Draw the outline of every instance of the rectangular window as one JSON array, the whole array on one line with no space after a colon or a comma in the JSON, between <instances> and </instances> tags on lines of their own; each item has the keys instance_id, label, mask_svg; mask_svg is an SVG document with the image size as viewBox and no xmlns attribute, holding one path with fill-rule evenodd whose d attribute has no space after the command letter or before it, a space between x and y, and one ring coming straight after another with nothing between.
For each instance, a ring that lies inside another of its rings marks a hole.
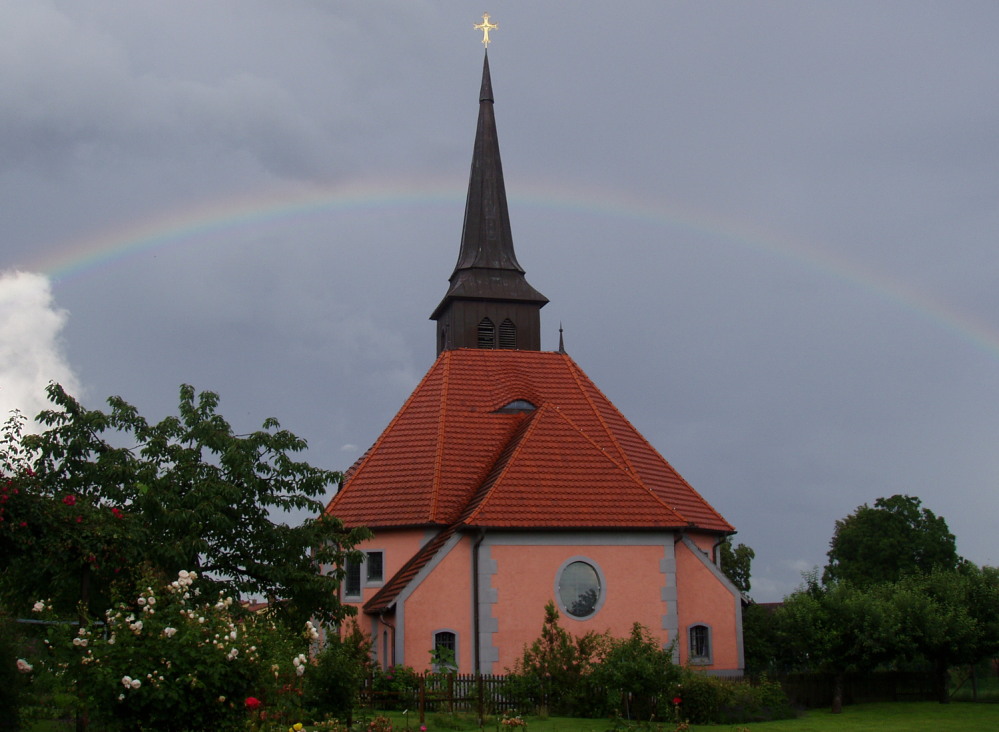
<instances>
[{"instance_id":1,"label":"rectangular window","mask_svg":"<svg viewBox=\"0 0 999 732\"><path fill-rule=\"evenodd\" d=\"M361 594L361 562L356 560L348 559L345 566L346 574L343 587L344 596L348 598L360 598Z\"/></svg>"},{"instance_id":2,"label":"rectangular window","mask_svg":"<svg viewBox=\"0 0 999 732\"><path fill-rule=\"evenodd\" d=\"M703 625L697 625L691 627L689 631L690 641L690 656L692 660L705 661L709 661L711 656L710 647L710 633L709 628Z\"/></svg>"},{"instance_id":3,"label":"rectangular window","mask_svg":"<svg viewBox=\"0 0 999 732\"><path fill-rule=\"evenodd\" d=\"M375 584L383 582L383 552L379 551L367 552L366 559L366 582Z\"/></svg>"}]
</instances>

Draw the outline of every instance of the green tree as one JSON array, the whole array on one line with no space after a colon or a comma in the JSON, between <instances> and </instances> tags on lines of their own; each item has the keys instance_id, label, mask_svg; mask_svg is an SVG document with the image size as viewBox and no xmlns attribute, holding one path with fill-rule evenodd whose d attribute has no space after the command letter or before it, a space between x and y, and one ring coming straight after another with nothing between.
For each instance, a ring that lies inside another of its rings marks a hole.
<instances>
[{"instance_id":1,"label":"green tree","mask_svg":"<svg viewBox=\"0 0 999 732\"><path fill-rule=\"evenodd\" d=\"M151 424L119 396L108 399L109 411L88 410L55 383L47 391L54 408L37 417L46 428L41 434L20 436L18 419L9 422L0 445L0 470L4 470L8 499L0 529L0 592L19 604L49 596L63 612L72 610L81 599L91 613L103 612L112 583L129 580L134 567L149 567L170 576L181 570L193 570L230 596L257 595L277 600L275 611L295 628L311 616L334 624L350 613L337 599L343 568L357 543L371 534L363 529L346 530L336 518L322 515L322 498L341 475L294 459L307 443L268 418L260 430L240 436L217 411L218 395L181 386L179 414ZM315 516L294 527L274 520L275 513L301 510Z\"/></svg>"},{"instance_id":2,"label":"green tree","mask_svg":"<svg viewBox=\"0 0 999 732\"><path fill-rule=\"evenodd\" d=\"M895 581L908 574L954 569L962 562L956 551L955 536L950 533L945 520L923 507L919 498L895 494L889 498L878 498L873 507L863 504L854 513L836 522L828 556L829 561L823 573L823 581L828 583L843 581L862 586Z\"/></svg>"},{"instance_id":3,"label":"green tree","mask_svg":"<svg viewBox=\"0 0 999 732\"><path fill-rule=\"evenodd\" d=\"M778 608L773 605L761 605L751 601L742 607L742 623L746 672L754 677L763 674L779 673L784 670L778 660L780 653L776 624L774 616Z\"/></svg>"},{"instance_id":4,"label":"green tree","mask_svg":"<svg viewBox=\"0 0 999 732\"><path fill-rule=\"evenodd\" d=\"M936 571L926 574L909 575L884 588L896 605L902 620L899 635L905 655L910 658L923 659L932 664L935 673L937 696L941 703L949 702L948 671L954 665L973 664L982 659L992 657L999 651L999 571L992 567L979 568L967 562L959 571Z\"/></svg>"},{"instance_id":5,"label":"green tree","mask_svg":"<svg viewBox=\"0 0 999 732\"><path fill-rule=\"evenodd\" d=\"M755 557L755 553L753 549L741 543L734 547L730 536L726 538L719 546L722 571L737 589L744 593L748 593L750 589L751 563Z\"/></svg>"},{"instance_id":6,"label":"green tree","mask_svg":"<svg viewBox=\"0 0 999 732\"><path fill-rule=\"evenodd\" d=\"M847 672L872 670L880 664L898 656L903 642L902 627L902 608L884 592L869 591L848 583L834 583L821 585L815 575L810 575L804 586L787 597L774 616L782 664L789 668L829 673L833 676L832 712L837 713L842 710L843 678Z\"/></svg>"}]
</instances>

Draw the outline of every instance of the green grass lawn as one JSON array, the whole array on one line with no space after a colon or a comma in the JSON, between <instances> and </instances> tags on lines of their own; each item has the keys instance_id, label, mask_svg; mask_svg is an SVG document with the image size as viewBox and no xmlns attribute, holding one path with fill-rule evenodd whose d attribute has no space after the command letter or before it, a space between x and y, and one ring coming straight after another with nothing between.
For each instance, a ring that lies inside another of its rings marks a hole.
<instances>
[{"instance_id":1,"label":"green grass lawn","mask_svg":"<svg viewBox=\"0 0 999 732\"><path fill-rule=\"evenodd\" d=\"M955 732L999 730L999 704L957 702L946 705L930 702L880 703L845 706L842 714L832 715L827 709L813 710L796 719L751 724L710 726L696 725L690 728L691 732L735 732L742 729L751 732L912 732ZM527 732L605 732L611 727L608 721L599 719L547 718L527 717ZM396 730L420 730L420 723L417 714L409 714L408 727L405 716L398 712L367 713L366 719L378 714L390 718ZM462 725L442 724L429 713L426 722L428 732L442 732L456 729L473 730L478 729L472 722ZM41 722L27 728L32 732L63 732L73 728L68 723ZM501 727L493 720L483 728L503 732L509 728Z\"/></svg>"},{"instance_id":2,"label":"green grass lawn","mask_svg":"<svg viewBox=\"0 0 999 732\"><path fill-rule=\"evenodd\" d=\"M999 730L999 704L978 704L957 702L945 705L934 702L914 702L910 703L880 703L846 706L841 714L833 715L826 709L808 711L801 718L763 723L718 726L696 725L691 727L692 732L733 732L740 729L747 729L751 732L846 732L875 730L879 732L942 732ZM606 720L562 718L541 719L528 717L528 732L606 732L610 726ZM428 732L441 732L455 727L436 724L433 715L428 715L426 723ZM407 729L404 717L398 713L382 713L391 719L397 731ZM415 731L421 727L417 715L411 713L408 728ZM505 730L494 721L485 726L485 730ZM476 729L473 725L463 729Z\"/></svg>"}]
</instances>

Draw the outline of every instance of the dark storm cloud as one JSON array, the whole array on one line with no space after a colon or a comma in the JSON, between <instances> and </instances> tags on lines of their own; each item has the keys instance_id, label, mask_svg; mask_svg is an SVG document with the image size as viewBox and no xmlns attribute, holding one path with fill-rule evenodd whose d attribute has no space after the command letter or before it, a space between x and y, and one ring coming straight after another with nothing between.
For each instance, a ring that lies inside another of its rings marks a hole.
<instances>
[{"instance_id":1,"label":"dark storm cloud","mask_svg":"<svg viewBox=\"0 0 999 732\"><path fill-rule=\"evenodd\" d=\"M999 11L992 3L666 3L637 0L620 6L511 2L489 10L500 25L490 50L500 140L519 260L551 303L543 312L544 347L554 349L562 320L569 352L661 452L733 523L757 553L753 595L768 601L793 588L801 570L822 563L834 520L884 494L911 492L949 520L963 554L978 562L998 562L989 519L997 512L999 351L994 238L999 219L996 76ZM462 2L75 2L0 0L0 270L55 260L82 241L111 242L110 232L247 197L266 203L358 183L368 199L344 210L302 210L270 221L194 233L55 283L51 310L68 309L64 352L91 400L119 393L155 418L172 409L180 382L220 391L224 413L245 429L272 415L311 441L310 460L343 469L375 438L433 360L433 334L427 317L442 295L457 252L481 67L481 48L471 26L481 12ZM453 194L423 205L402 202L397 193L437 191L443 179ZM961 316L982 322L970 335Z\"/></svg>"}]
</instances>

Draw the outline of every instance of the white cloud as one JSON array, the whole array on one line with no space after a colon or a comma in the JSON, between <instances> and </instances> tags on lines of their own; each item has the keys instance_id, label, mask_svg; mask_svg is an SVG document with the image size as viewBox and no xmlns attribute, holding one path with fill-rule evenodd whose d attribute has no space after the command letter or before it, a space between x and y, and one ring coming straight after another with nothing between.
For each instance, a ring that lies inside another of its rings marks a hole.
<instances>
[{"instance_id":1,"label":"white cloud","mask_svg":"<svg viewBox=\"0 0 999 732\"><path fill-rule=\"evenodd\" d=\"M62 350L60 335L69 314L55 305L49 280L44 275L22 272L0 272L0 415L4 421L12 410L17 409L30 418L49 406L45 396L45 387L51 380L60 383L71 393L78 394L80 390L79 381L67 362Z\"/></svg>"}]
</instances>

